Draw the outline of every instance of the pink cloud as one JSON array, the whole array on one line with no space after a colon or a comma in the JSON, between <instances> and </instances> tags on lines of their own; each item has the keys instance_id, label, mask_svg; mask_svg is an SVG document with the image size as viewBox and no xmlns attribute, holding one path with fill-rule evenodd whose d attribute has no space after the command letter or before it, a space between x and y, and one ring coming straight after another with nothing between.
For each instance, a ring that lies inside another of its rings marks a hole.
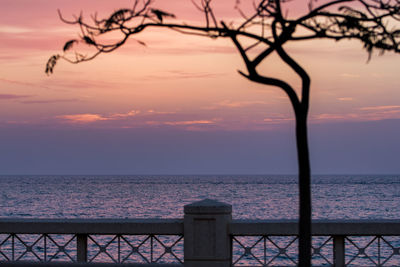
<instances>
[{"instance_id":1,"label":"pink cloud","mask_svg":"<svg viewBox=\"0 0 400 267\"><path fill-rule=\"evenodd\" d=\"M2 82L12 84L21 85L29 87L37 87L45 89L50 89L50 87L36 83L31 82L27 82L15 80L8 79L2 78L0 78L0 82Z\"/></svg>"},{"instance_id":2,"label":"pink cloud","mask_svg":"<svg viewBox=\"0 0 400 267\"><path fill-rule=\"evenodd\" d=\"M217 73L197 72L190 72L175 70L169 70L171 71L166 71L165 74L154 75L154 74L150 75L146 75L142 77L141 76L141 80L148 80L152 81L156 80L165 79L171 80L172 79L190 79L211 78L215 78L220 77L225 75L227 74L221 73Z\"/></svg>"},{"instance_id":3,"label":"pink cloud","mask_svg":"<svg viewBox=\"0 0 400 267\"><path fill-rule=\"evenodd\" d=\"M71 98L73 99L58 99L40 100L31 100L19 101L19 103L28 104L48 104L61 103L74 102L78 102L82 100Z\"/></svg>"},{"instance_id":4,"label":"pink cloud","mask_svg":"<svg viewBox=\"0 0 400 267\"><path fill-rule=\"evenodd\" d=\"M371 111L387 110L400 109L400 105L381 105L383 106L378 106L364 107L360 108L360 110L369 111L373 110Z\"/></svg>"},{"instance_id":5,"label":"pink cloud","mask_svg":"<svg viewBox=\"0 0 400 267\"><path fill-rule=\"evenodd\" d=\"M227 100L217 103L218 106L233 108L238 108L250 106L255 105L263 105L268 104L264 101L234 101Z\"/></svg>"},{"instance_id":6,"label":"pink cloud","mask_svg":"<svg viewBox=\"0 0 400 267\"><path fill-rule=\"evenodd\" d=\"M23 98L32 97L32 95L23 95L7 94L0 94L0 100L20 99Z\"/></svg>"},{"instance_id":7,"label":"pink cloud","mask_svg":"<svg viewBox=\"0 0 400 267\"><path fill-rule=\"evenodd\" d=\"M162 124L175 126L179 126L184 125L182 126L189 125L200 125L209 124L213 124L216 122L209 120L195 120L191 121L181 121L165 122Z\"/></svg>"},{"instance_id":8,"label":"pink cloud","mask_svg":"<svg viewBox=\"0 0 400 267\"><path fill-rule=\"evenodd\" d=\"M256 101L258 100L250 101L239 101L225 100L216 103L212 105L208 106L201 107L202 110L215 110L223 108L231 108L233 109L238 108L242 108L259 105L267 105L268 103L264 101Z\"/></svg>"},{"instance_id":9,"label":"pink cloud","mask_svg":"<svg viewBox=\"0 0 400 267\"><path fill-rule=\"evenodd\" d=\"M263 119L264 122L269 123L278 124L287 122L294 121L294 118L267 118Z\"/></svg>"},{"instance_id":10,"label":"pink cloud","mask_svg":"<svg viewBox=\"0 0 400 267\"><path fill-rule=\"evenodd\" d=\"M373 121L391 119L400 119L400 106L394 105L388 105L386 106L378 106L358 108L359 112L347 113L336 113L338 114L330 113L326 113L314 115L310 119L311 122L318 122L341 121Z\"/></svg>"},{"instance_id":11,"label":"pink cloud","mask_svg":"<svg viewBox=\"0 0 400 267\"><path fill-rule=\"evenodd\" d=\"M352 113L344 114L339 114L321 113L323 114L318 114L311 117L311 121L324 121L339 120L343 120L356 119L360 117L359 114Z\"/></svg>"},{"instance_id":12,"label":"pink cloud","mask_svg":"<svg viewBox=\"0 0 400 267\"><path fill-rule=\"evenodd\" d=\"M204 125L210 125L215 124L216 120L185 120L181 121L146 121L147 126L148 125L155 126L165 125L172 126L185 126Z\"/></svg>"}]
</instances>

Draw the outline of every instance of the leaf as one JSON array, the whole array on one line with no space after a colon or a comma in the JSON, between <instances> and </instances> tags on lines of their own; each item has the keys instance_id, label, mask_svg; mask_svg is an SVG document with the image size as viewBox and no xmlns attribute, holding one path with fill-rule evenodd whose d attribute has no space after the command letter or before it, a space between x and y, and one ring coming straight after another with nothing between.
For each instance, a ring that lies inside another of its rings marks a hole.
<instances>
[{"instance_id":1,"label":"leaf","mask_svg":"<svg viewBox=\"0 0 400 267\"><path fill-rule=\"evenodd\" d=\"M118 10L111 15L112 18L117 19L123 19L126 13L127 13L131 14L131 10L127 9L121 9L119 10Z\"/></svg>"},{"instance_id":2,"label":"leaf","mask_svg":"<svg viewBox=\"0 0 400 267\"><path fill-rule=\"evenodd\" d=\"M170 17L175 18L175 15L171 13L166 12L158 9L151 9L151 11L155 16L156 14L157 19L161 22L163 22L163 18L166 17Z\"/></svg>"},{"instance_id":3,"label":"leaf","mask_svg":"<svg viewBox=\"0 0 400 267\"><path fill-rule=\"evenodd\" d=\"M105 25L106 28L110 28L112 25L112 24L117 22L120 20L124 20L125 18L125 14L132 14L132 11L129 9L121 9L116 11L106 20Z\"/></svg>"},{"instance_id":4,"label":"leaf","mask_svg":"<svg viewBox=\"0 0 400 267\"><path fill-rule=\"evenodd\" d=\"M74 39L74 40L67 41L64 46L63 49L64 52L72 48L73 44L78 41Z\"/></svg>"},{"instance_id":5,"label":"leaf","mask_svg":"<svg viewBox=\"0 0 400 267\"><path fill-rule=\"evenodd\" d=\"M56 65L58 60L60 57L60 55L54 55L50 57L46 65L45 73L48 75L52 74L55 66Z\"/></svg>"},{"instance_id":6,"label":"leaf","mask_svg":"<svg viewBox=\"0 0 400 267\"><path fill-rule=\"evenodd\" d=\"M136 40L139 44L146 47L147 46L145 42L138 40Z\"/></svg>"},{"instance_id":7,"label":"leaf","mask_svg":"<svg viewBox=\"0 0 400 267\"><path fill-rule=\"evenodd\" d=\"M91 38L87 36L83 36L83 40L89 45L96 45L96 44Z\"/></svg>"}]
</instances>

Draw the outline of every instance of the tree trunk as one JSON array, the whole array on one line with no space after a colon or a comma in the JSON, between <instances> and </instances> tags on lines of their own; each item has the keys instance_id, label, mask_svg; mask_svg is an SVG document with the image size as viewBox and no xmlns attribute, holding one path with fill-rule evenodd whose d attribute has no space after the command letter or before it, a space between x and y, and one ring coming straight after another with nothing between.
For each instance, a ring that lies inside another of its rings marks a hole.
<instances>
[{"instance_id":1,"label":"tree trunk","mask_svg":"<svg viewBox=\"0 0 400 267\"><path fill-rule=\"evenodd\" d=\"M299 183L299 267L311 267L311 218L312 214L311 201L311 181L310 166L307 131L307 111L296 112L296 136L298 157L299 177L298 185Z\"/></svg>"}]
</instances>

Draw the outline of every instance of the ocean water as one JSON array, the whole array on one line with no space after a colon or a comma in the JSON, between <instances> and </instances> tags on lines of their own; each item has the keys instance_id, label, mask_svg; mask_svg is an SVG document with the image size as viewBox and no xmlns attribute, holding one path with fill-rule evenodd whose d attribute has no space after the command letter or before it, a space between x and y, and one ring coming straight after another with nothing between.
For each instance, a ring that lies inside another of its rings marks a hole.
<instances>
[{"instance_id":1,"label":"ocean water","mask_svg":"<svg viewBox=\"0 0 400 267\"><path fill-rule=\"evenodd\" d=\"M292 175L247 175L235 176L229 175L187 176L91 176L0 176L0 218L183 218L183 205L207 198L215 199L233 205L233 219L296 219L298 212L298 198L297 177ZM324 175L312 177L313 219L400 219L400 175ZM254 246L251 253L260 259L267 255L266 262L274 259L273 265L293 266L294 262L285 255L297 259L297 241L290 245L292 237L270 237L261 242L259 237L237 237L238 242L233 240L233 262L237 261L234 266L262 266L252 255L244 255L244 246ZM347 266L375 266L372 261L386 261L384 266L400 266L400 256L393 254L396 247L400 247L400 237L387 237L379 241L373 237L347 237L346 242L346 258ZM22 240L33 247L36 254L28 253L24 243L15 240L15 254L8 234L0 234L0 262L8 260L4 255L17 255L15 259L36 261L44 256L43 241L39 235L17 235ZM93 236L88 241L88 258L94 261L110 262L117 258L119 245L114 236ZM60 253L55 245L49 241L50 246L47 250L47 256L53 260L68 261L76 257L76 238L72 235L48 235L58 243L65 244L65 253ZM146 236L131 237L125 236L126 240L139 247L140 254L134 253L129 245L121 246L121 259L126 256L127 261L145 262L144 255L150 259L151 243ZM322 256L313 255L313 266L330 266L333 261L333 241L327 237L313 237L314 248L321 246ZM175 237L159 236L155 243L153 253L160 256L160 262L173 262L177 260L169 254L165 254L163 246L157 240L170 245L177 241ZM178 258L183 259L183 240L174 245L174 253ZM279 250L273 243L287 248L287 255L279 254ZM98 243L107 247L107 253L100 253ZM366 248L366 254L360 254L357 246ZM382 246L382 254L376 253L378 246ZM265 255L262 245L264 241L266 245Z\"/></svg>"},{"instance_id":2,"label":"ocean water","mask_svg":"<svg viewBox=\"0 0 400 267\"><path fill-rule=\"evenodd\" d=\"M233 219L296 219L298 215L298 198L297 177L293 175L249 175L165 176L94 176L0 176L0 217L40 218L183 218L183 205L209 198L233 204ZM318 219L400 219L400 175L324 175L312 177L313 218Z\"/></svg>"}]
</instances>

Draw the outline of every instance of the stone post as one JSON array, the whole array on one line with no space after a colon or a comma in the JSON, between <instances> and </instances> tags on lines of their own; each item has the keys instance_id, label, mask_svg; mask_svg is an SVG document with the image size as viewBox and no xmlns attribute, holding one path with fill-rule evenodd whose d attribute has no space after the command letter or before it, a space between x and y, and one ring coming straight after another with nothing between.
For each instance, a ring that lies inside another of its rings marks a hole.
<instances>
[{"instance_id":1,"label":"stone post","mask_svg":"<svg viewBox=\"0 0 400 267\"><path fill-rule=\"evenodd\" d=\"M185 267L227 267L231 266L232 255L231 240L229 234L229 225L232 219L232 206L228 204L208 199L207 199L184 206L184 263Z\"/></svg>"}]
</instances>

